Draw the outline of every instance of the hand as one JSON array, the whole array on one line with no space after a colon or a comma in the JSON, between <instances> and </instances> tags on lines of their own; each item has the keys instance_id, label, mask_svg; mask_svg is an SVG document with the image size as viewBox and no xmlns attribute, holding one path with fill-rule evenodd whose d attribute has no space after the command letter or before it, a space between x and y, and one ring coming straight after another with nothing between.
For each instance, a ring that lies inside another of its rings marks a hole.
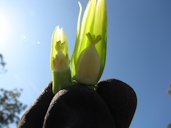
<instances>
[{"instance_id":1,"label":"hand","mask_svg":"<svg viewBox=\"0 0 171 128\"><path fill-rule=\"evenodd\" d=\"M130 86L123 82L115 79L110 79L99 82L95 91L84 85L77 85L69 86L61 90L54 95L52 92L52 86L51 82L38 98L34 104L24 114L18 124L18 128L128 128L135 112L137 101L136 95L134 91Z\"/></svg>"}]
</instances>

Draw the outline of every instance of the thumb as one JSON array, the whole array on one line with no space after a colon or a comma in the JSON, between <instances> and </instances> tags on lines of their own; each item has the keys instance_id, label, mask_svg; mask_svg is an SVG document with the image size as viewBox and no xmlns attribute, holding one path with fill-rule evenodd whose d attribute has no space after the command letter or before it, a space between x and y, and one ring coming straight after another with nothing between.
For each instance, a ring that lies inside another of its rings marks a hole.
<instances>
[{"instance_id":1,"label":"thumb","mask_svg":"<svg viewBox=\"0 0 171 128\"><path fill-rule=\"evenodd\" d=\"M42 128L43 123L45 114L46 114L46 112L51 101L54 95L52 92L52 83L50 83L44 90L34 103L23 115L18 124L18 128Z\"/></svg>"}]
</instances>

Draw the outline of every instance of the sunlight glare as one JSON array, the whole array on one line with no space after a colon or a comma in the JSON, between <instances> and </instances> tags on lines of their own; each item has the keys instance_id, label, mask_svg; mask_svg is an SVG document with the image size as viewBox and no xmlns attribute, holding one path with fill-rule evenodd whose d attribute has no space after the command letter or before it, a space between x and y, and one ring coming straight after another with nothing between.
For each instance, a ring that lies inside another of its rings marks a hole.
<instances>
[{"instance_id":1,"label":"sunlight glare","mask_svg":"<svg viewBox=\"0 0 171 128\"><path fill-rule=\"evenodd\" d=\"M2 43L8 40L10 31L10 26L8 18L4 15L0 14L0 43Z\"/></svg>"}]
</instances>

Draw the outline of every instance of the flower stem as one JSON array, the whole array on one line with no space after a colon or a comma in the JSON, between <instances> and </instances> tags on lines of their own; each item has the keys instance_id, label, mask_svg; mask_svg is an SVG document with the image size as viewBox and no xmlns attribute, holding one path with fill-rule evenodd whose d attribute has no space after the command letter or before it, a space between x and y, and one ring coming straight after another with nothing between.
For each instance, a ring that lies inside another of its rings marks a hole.
<instances>
[{"instance_id":1,"label":"flower stem","mask_svg":"<svg viewBox=\"0 0 171 128\"><path fill-rule=\"evenodd\" d=\"M52 90L54 94L60 90L61 89L67 86L71 85L71 74L70 76L71 73L70 68L65 69L67 70L59 71L53 71L52 74L52 78L53 84L52 82L53 85Z\"/></svg>"}]
</instances>

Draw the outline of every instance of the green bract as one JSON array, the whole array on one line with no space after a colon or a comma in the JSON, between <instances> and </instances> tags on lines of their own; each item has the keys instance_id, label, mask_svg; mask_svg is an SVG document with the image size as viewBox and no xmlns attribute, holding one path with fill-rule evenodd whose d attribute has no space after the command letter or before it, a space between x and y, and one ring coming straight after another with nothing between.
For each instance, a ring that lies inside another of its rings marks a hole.
<instances>
[{"instance_id":1,"label":"green bract","mask_svg":"<svg viewBox=\"0 0 171 128\"><path fill-rule=\"evenodd\" d=\"M91 85L93 85L97 83L101 76L105 65L106 57L106 52L107 32L107 17L106 4L106 0L89 0L85 11L83 17L82 21L80 24L81 19L82 7L79 1L80 12L78 18L77 29L76 42L74 50L72 57L72 73L73 79L80 83Z\"/></svg>"},{"instance_id":2,"label":"green bract","mask_svg":"<svg viewBox=\"0 0 171 128\"><path fill-rule=\"evenodd\" d=\"M53 82L53 93L55 93L60 89L65 86L69 85L71 82L71 76L69 64L68 48L68 44L66 36L62 28L59 28L59 26L57 26L54 31L52 38L52 47L51 51L50 64L52 72Z\"/></svg>"}]
</instances>

